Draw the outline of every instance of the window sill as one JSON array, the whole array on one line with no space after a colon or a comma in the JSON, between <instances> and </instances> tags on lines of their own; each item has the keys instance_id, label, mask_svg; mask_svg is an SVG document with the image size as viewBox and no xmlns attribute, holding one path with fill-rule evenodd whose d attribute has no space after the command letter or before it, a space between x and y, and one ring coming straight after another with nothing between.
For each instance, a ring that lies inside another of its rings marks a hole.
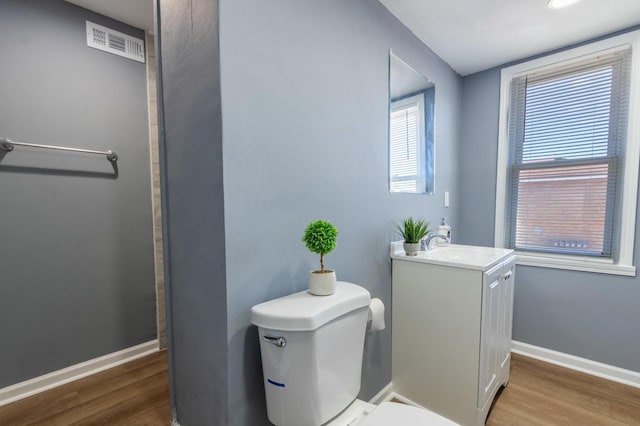
<instances>
[{"instance_id":1,"label":"window sill","mask_svg":"<svg viewBox=\"0 0 640 426\"><path fill-rule=\"evenodd\" d=\"M636 276L636 266L617 264L609 260L597 259L585 259L575 256L568 256L548 254L541 255L528 252L516 252L516 264L520 265L549 268L597 273L627 276Z\"/></svg>"}]
</instances>

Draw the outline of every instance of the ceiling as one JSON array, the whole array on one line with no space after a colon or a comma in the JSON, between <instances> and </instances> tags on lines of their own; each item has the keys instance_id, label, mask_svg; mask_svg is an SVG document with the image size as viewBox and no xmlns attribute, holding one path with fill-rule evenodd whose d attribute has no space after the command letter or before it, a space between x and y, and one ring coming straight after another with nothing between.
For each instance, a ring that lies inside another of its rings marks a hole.
<instances>
[{"instance_id":1,"label":"ceiling","mask_svg":"<svg viewBox=\"0 0 640 426\"><path fill-rule=\"evenodd\" d=\"M640 0L583 0L567 8L554 10L547 8L547 0L379 0L382 4L457 72L463 76L506 63L590 39L595 37L640 24ZM69 2L150 32L154 31L153 0L65 0Z\"/></svg>"},{"instance_id":2,"label":"ceiling","mask_svg":"<svg viewBox=\"0 0 640 426\"><path fill-rule=\"evenodd\" d=\"M583 41L640 24L640 0L585 0L563 9L552 10L547 7L547 0L379 0L382 4L457 72L463 76L506 63Z\"/></svg>"},{"instance_id":3,"label":"ceiling","mask_svg":"<svg viewBox=\"0 0 640 426\"><path fill-rule=\"evenodd\" d=\"M71 3L130 25L134 27L139 28L151 33L154 33L154 12L153 10L154 0L111 0L107 1L101 0L65 0Z\"/></svg>"}]
</instances>

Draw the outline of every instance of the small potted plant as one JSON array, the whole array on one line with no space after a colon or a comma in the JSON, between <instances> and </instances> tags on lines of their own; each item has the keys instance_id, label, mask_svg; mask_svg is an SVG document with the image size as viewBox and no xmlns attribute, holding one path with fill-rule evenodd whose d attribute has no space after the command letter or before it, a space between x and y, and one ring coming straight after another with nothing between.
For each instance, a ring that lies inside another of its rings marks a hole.
<instances>
[{"instance_id":1,"label":"small potted plant","mask_svg":"<svg viewBox=\"0 0 640 426\"><path fill-rule=\"evenodd\" d=\"M310 223L306 229L302 240L310 251L320 255L320 270L310 271L309 288L310 293L314 295L330 295L335 292L336 284L336 276L335 271L325 269L324 264L324 256L333 250L336 246L336 240L338 231L329 221L319 220Z\"/></svg>"},{"instance_id":2,"label":"small potted plant","mask_svg":"<svg viewBox=\"0 0 640 426\"><path fill-rule=\"evenodd\" d=\"M418 252L420 249L420 242L430 231L428 228L429 222L425 222L423 219L415 220L411 217L403 220L401 224L396 225L396 230L404 238L404 249L407 256L417 256Z\"/></svg>"}]
</instances>

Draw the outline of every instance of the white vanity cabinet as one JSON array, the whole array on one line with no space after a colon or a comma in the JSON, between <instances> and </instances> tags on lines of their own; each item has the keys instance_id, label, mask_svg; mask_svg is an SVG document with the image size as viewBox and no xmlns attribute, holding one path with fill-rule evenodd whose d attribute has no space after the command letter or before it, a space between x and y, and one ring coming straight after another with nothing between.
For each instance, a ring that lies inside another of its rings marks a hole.
<instances>
[{"instance_id":1,"label":"white vanity cabinet","mask_svg":"<svg viewBox=\"0 0 640 426\"><path fill-rule=\"evenodd\" d=\"M501 385L508 383L510 362L514 281L515 277L514 258L510 258L493 269L483 274L482 293L482 309L480 325L480 355L478 401L478 409L486 407L486 415L495 394ZM484 418L482 418L480 424L484 424Z\"/></svg>"},{"instance_id":2,"label":"white vanity cabinet","mask_svg":"<svg viewBox=\"0 0 640 426\"><path fill-rule=\"evenodd\" d=\"M492 402L501 385L506 384L509 379L514 281L515 275L513 251L507 249L454 245L420 253L418 257L407 257L401 247L392 242L392 379L394 391L407 398L462 425L483 425Z\"/></svg>"}]
</instances>

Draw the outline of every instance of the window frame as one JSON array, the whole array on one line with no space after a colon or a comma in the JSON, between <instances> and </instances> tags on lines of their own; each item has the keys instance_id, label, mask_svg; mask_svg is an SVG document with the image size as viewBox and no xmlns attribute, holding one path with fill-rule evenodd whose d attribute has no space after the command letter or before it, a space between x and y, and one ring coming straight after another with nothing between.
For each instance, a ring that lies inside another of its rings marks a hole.
<instances>
[{"instance_id":1,"label":"window frame","mask_svg":"<svg viewBox=\"0 0 640 426\"><path fill-rule=\"evenodd\" d=\"M509 161L508 121L511 81L515 78L535 72L541 72L595 58L599 56L630 48L632 49L630 90L627 135L622 178L623 192L622 190L620 235L617 259L539 252L516 251L517 263L523 265L631 276L636 276L636 269L633 264L638 186L638 171L640 160L640 121L636 118L640 116L640 30L637 30L543 57L501 69L497 171L494 246L504 248L505 230L505 222Z\"/></svg>"}]
</instances>

